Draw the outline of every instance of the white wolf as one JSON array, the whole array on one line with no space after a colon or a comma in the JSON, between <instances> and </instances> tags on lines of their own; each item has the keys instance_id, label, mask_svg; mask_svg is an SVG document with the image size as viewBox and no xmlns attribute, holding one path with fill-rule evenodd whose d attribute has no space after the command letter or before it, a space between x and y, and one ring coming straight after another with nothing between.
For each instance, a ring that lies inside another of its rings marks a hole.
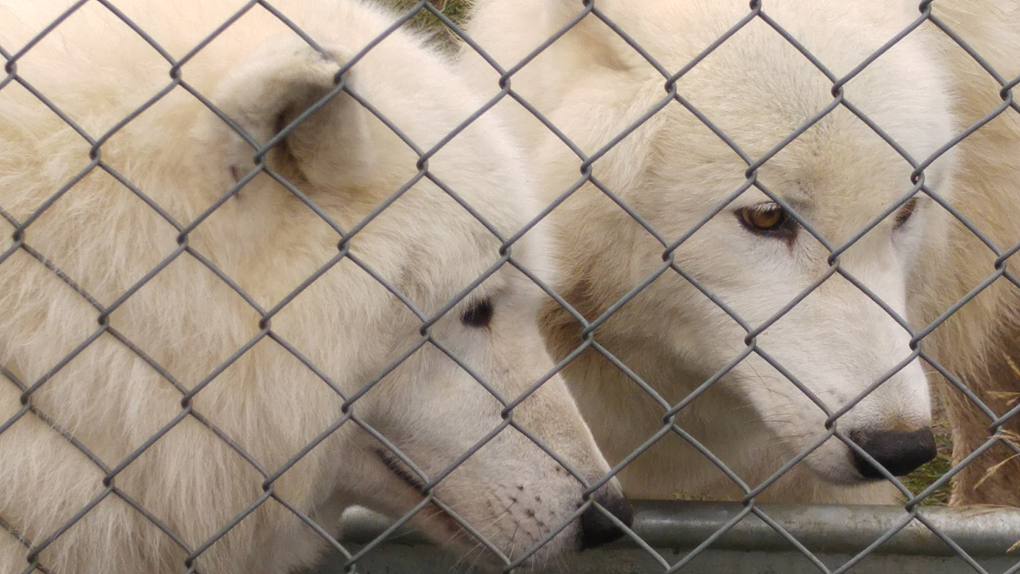
<instances>
[{"instance_id":1,"label":"white wolf","mask_svg":"<svg viewBox=\"0 0 1020 574\"><path fill-rule=\"evenodd\" d=\"M324 541L310 520L331 532L342 509L356 503L399 517L421 506L412 523L460 551L482 546L446 512L424 504L423 489L486 537L490 548L514 560L566 523L565 528L529 559L538 562L618 535L614 522L591 505L576 521L585 487L609 471L561 378L553 376L531 395L526 392L552 369L536 324L537 287L501 258L501 241L522 226L530 195L517 158L494 118L482 118L424 159L411 146L429 151L481 103L420 40L399 30L360 54L395 18L356 1L273 3L328 51L319 53L264 7L256 6L192 54L242 3L117 1L116 6L149 36L144 38L101 3L87 3L60 20L70 2L7 2L0 6L0 26L10 74L0 88L0 202L4 243L0 248L0 572L21 572L33 565L60 574L201 572L212 573L286 572L312 562ZM347 88L285 134L262 168L255 168L256 147L227 125L226 117L261 145L334 89L340 67L358 56L343 78ZM515 264L541 275L543 243L534 233L505 251ZM631 518L617 481L608 481L593 496L627 523ZM539 440L579 474L572 475L531 439ZM374 212L400 189L406 190L384 210Z\"/></svg>"},{"instance_id":2,"label":"white wolf","mask_svg":"<svg viewBox=\"0 0 1020 574\"><path fill-rule=\"evenodd\" d=\"M592 326L586 330L573 314L555 303L546 306L543 330L555 358L565 359L593 333L592 342L563 372L605 455L616 465L648 440L658 440L618 475L630 497L742 498L800 453L812 453L761 493L760 499L829 502L891 502L897 494L865 456L828 431L828 423L895 475L908 472L935 455L928 386L906 325L908 283L923 243L943 241L946 214L927 193L949 198L952 152L923 167L924 190L915 189L912 162L924 162L953 135L946 75L931 55L932 39L916 29L872 62L867 59L919 17L915 2L768 1L749 7L745 1L479 0L467 32L509 74L505 102L499 104L528 146L536 178L549 205L576 187L548 216L561 275L553 287ZM476 84L495 96L500 74L468 46L461 59ZM740 477L749 488L740 488L690 442L671 431L657 437L678 404L675 423ZM645 391L617 361L651 387ZM554 35L556 39L533 58L528 56ZM556 135L535 115L562 131Z\"/></svg>"}]
</instances>

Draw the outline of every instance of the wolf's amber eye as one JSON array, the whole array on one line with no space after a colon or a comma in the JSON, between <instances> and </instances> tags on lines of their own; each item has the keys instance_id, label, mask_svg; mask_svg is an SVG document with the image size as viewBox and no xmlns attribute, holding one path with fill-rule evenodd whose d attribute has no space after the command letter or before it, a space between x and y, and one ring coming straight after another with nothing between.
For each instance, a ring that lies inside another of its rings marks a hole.
<instances>
[{"instance_id":1,"label":"wolf's amber eye","mask_svg":"<svg viewBox=\"0 0 1020 574\"><path fill-rule=\"evenodd\" d=\"M781 206L773 202L766 202L739 209L736 213L744 227L756 234L782 238L791 241L796 237L797 223Z\"/></svg>"},{"instance_id":2,"label":"wolf's amber eye","mask_svg":"<svg viewBox=\"0 0 1020 574\"><path fill-rule=\"evenodd\" d=\"M915 212L917 208L918 201L916 197L907 201L895 214L893 230L897 230L904 226L906 223Z\"/></svg>"},{"instance_id":3,"label":"wolf's amber eye","mask_svg":"<svg viewBox=\"0 0 1020 574\"><path fill-rule=\"evenodd\" d=\"M465 325L476 328L480 328L487 327L491 320L493 312L492 302L488 299L483 299L472 304L462 317L462 321Z\"/></svg>"}]
</instances>

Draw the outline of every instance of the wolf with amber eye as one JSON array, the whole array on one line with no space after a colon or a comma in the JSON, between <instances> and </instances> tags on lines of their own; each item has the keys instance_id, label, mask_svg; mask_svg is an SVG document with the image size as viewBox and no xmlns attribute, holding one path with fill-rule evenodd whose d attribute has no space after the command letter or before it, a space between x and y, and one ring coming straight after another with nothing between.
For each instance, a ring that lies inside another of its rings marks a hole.
<instances>
[{"instance_id":1,"label":"wolf with amber eye","mask_svg":"<svg viewBox=\"0 0 1020 574\"><path fill-rule=\"evenodd\" d=\"M936 36L922 26L875 59L871 56L918 19L916 1L773 0L764 4L769 20L750 14L745 1L599 0L596 14L581 14L581 3L568 0L478 0L467 32L512 78L514 98L503 98L493 111L506 115L531 154L546 203L560 202L543 221L553 238L559 277L552 287L593 326L583 325L561 305L548 304L542 318L544 336L556 359L572 358L562 372L589 421L620 421L592 429L611 464L628 458L671 419L700 445L669 431L625 467L619 476L628 494L643 498L719 498L812 502L892 502L898 491L877 477L904 474L935 455L928 384L907 329L908 297L923 246L944 244L946 212L927 193L951 199L955 152L941 153L917 175L914 168L952 138L954 131L948 72L935 55ZM460 62L478 88L494 98L504 78L470 48L463 49ZM734 481L698 448L712 451L740 480ZM797 463L775 481L770 478L790 461ZM634 381L635 376L657 393L654 397ZM566 30L548 47L543 41Z\"/></svg>"}]
</instances>

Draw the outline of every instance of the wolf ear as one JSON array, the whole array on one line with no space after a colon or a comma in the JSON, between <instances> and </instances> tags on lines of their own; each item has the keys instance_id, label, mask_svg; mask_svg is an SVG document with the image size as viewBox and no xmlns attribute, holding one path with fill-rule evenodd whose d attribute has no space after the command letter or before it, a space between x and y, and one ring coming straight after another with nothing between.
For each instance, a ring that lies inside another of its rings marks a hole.
<instances>
[{"instance_id":1,"label":"wolf ear","mask_svg":"<svg viewBox=\"0 0 1020 574\"><path fill-rule=\"evenodd\" d=\"M340 184L358 184L373 171L374 157L368 125L368 111L345 92L335 93L341 80L352 86L356 76L355 70L346 71L342 80L337 76L345 56L330 49L328 56L304 44L271 42L234 69L218 90L213 102L261 148L313 106L321 106L290 130L266 155L267 165L287 177L301 177L316 187L334 187ZM226 166L235 180L240 180L255 168L258 149L228 125L221 127L226 133Z\"/></svg>"}]
</instances>

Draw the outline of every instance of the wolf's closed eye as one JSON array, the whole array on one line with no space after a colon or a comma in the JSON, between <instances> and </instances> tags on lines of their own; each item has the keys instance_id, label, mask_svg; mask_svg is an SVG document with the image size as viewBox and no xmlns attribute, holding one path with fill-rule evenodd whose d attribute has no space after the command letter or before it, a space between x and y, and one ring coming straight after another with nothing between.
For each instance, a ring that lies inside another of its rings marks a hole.
<instances>
[{"instance_id":1,"label":"wolf's closed eye","mask_svg":"<svg viewBox=\"0 0 1020 574\"><path fill-rule=\"evenodd\" d=\"M466 311L462 317L462 321L465 325L476 328L483 328L488 326L491 320L493 312L493 307L490 299L483 299L472 304L470 308Z\"/></svg>"},{"instance_id":2,"label":"wolf's closed eye","mask_svg":"<svg viewBox=\"0 0 1020 574\"><path fill-rule=\"evenodd\" d=\"M918 199L915 197L909 200L896 212L895 216L893 229L896 230L902 228L916 211L918 203Z\"/></svg>"}]
</instances>

